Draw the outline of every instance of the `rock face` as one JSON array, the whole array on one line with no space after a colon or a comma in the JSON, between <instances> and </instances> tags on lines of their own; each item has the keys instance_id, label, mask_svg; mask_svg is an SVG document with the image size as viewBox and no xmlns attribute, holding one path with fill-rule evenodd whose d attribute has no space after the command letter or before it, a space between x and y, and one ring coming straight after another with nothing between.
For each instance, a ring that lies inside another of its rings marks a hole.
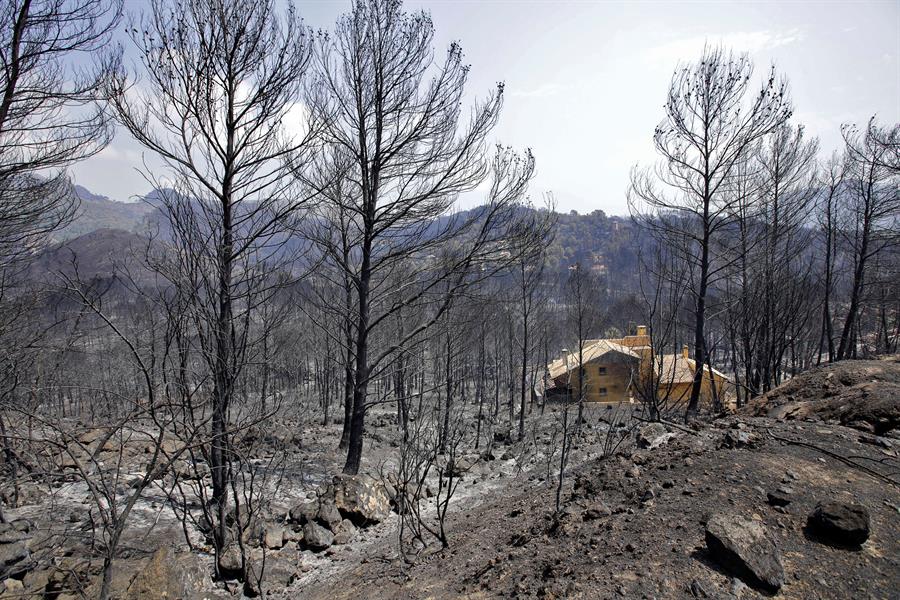
<instances>
[{"instance_id":1,"label":"rock face","mask_svg":"<svg viewBox=\"0 0 900 600\"><path fill-rule=\"evenodd\" d=\"M846 547L857 547L863 544L868 539L870 532L870 517L867 509L860 505L833 501L835 502L819 503L808 518L807 524L811 532L824 541L834 545Z\"/></svg>"},{"instance_id":2,"label":"rock face","mask_svg":"<svg viewBox=\"0 0 900 600\"><path fill-rule=\"evenodd\" d=\"M334 541L334 536L331 531L315 523L310 522L303 526L303 539L305 545L314 550L323 550L331 546Z\"/></svg>"},{"instance_id":3,"label":"rock face","mask_svg":"<svg viewBox=\"0 0 900 600\"><path fill-rule=\"evenodd\" d=\"M377 480L367 475L357 475L352 477L342 476L334 477L334 504L343 516L348 518L358 524L364 524L377 523L385 519L390 514L390 501L383 485Z\"/></svg>"},{"instance_id":4,"label":"rock face","mask_svg":"<svg viewBox=\"0 0 900 600\"><path fill-rule=\"evenodd\" d=\"M778 592L784 581L784 572L779 551L768 536L764 527L758 522L742 517L732 515L718 514L710 518L707 524L705 533L706 543L711 558L750 585L771 592Z\"/></svg>"}]
</instances>

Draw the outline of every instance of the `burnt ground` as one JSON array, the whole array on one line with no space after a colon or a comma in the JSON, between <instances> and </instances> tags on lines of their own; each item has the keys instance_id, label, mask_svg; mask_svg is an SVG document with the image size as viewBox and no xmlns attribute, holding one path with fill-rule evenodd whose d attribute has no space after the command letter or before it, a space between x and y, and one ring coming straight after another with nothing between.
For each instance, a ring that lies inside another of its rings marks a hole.
<instances>
[{"instance_id":1,"label":"burnt ground","mask_svg":"<svg viewBox=\"0 0 900 600\"><path fill-rule=\"evenodd\" d=\"M614 455L602 458L611 408L590 405L583 438L573 453L560 513L555 515L553 483L558 447L559 406L532 414L526 443L499 445L491 458L481 458L464 476L449 513L450 548L427 547L411 565L402 560L397 550L397 515L359 531L350 543L315 552L293 541L267 555L285 576L266 590L274 598L718 598L765 598L720 567L706 551L704 525L710 515L722 513L752 518L762 524L780 551L786 577L778 598L900 598L900 432L891 425L900 403L891 386L900 381L898 361L854 361L802 374L739 413L685 428L669 423L667 441L654 449L639 449L630 433ZM209 555L188 555L179 528L161 498L153 494L140 502L127 533L127 552L116 562L125 588L146 565L150 554L161 545L174 544L177 564L199 561L195 598L242 598L241 585L213 583ZM289 508L309 498L341 467L343 455L335 449L340 425L289 421L269 433L292 443L284 482L273 498L272 519L281 520ZM80 539L90 507L82 485L75 480L6 515L31 519L40 532L63 538L67 556L82 557L87 553ZM857 550L838 549L824 544L805 533L806 519L817 503L836 499L864 505L871 515L871 537ZM363 471L374 474L387 469L396 453L396 425L389 410L373 412L367 425L367 457ZM767 503L767 492L788 486L790 504L779 509ZM7 589L0 597L51 597ZM154 598L153 593L114 597Z\"/></svg>"},{"instance_id":2,"label":"burnt ground","mask_svg":"<svg viewBox=\"0 0 900 600\"><path fill-rule=\"evenodd\" d=\"M507 487L473 509L457 512L451 522L451 548L425 555L410 567L384 547L326 581L292 590L292 597L315 598L693 598L762 598L765 594L747 586L711 561L704 544L704 524L712 514L722 512L747 516L764 524L781 553L786 578L778 598L900 598L900 488L875 474L898 476L897 438L874 440L854 429L814 420L793 423L766 417L731 417L718 420L691 433L671 428L678 435L656 450L627 449L607 460L588 460L571 474L561 517L554 519L552 491L545 487ZM835 499L863 504L871 514L872 537L858 550L836 549L814 539L805 532L806 519L817 503ZM790 505L779 509L768 504L766 493L786 485L792 492ZM802 445L781 441L775 437L809 444Z\"/></svg>"}]
</instances>

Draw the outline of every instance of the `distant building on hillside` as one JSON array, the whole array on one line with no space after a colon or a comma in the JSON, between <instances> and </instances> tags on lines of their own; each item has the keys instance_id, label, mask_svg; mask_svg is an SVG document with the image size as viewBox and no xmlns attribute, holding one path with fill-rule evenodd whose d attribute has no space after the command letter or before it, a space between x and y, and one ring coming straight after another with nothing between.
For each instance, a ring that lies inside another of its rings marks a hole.
<instances>
[{"instance_id":1,"label":"distant building on hillside","mask_svg":"<svg viewBox=\"0 0 900 600\"><path fill-rule=\"evenodd\" d=\"M537 394L549 397L558 396L568 393L572 399L578 399L583 385L585 402L619 402L634 401L640 389L655 388L659 400L666 400L670 405L685 402L689 399L697 364L689 355L688 347L684 346L680 354L655 354L645 326L638 326L636 334L614 339L594 339L585 341L582 353L583 369L579 369L579 352L567 351L548 365L545 380L538 384ZM716 397L723 401L730 383L728 377L717 370L706 367L702 382L700 402L709 403Z\"/></svg>"}]
</instances>

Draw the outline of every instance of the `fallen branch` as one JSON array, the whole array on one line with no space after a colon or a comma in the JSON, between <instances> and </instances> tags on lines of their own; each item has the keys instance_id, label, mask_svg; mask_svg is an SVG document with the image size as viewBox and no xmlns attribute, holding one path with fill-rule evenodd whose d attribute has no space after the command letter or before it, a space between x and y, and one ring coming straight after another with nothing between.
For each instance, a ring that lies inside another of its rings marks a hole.
<instances>
[{"instance_id":1,"label":"fallen branch","mask_svg":"<svg viewBox=\"0 0 900 600\"><path fill-rule=\"evenodd\" d=\"M643 418L639 416L634 416L633 418L640 421L648 423L653 422L658 422L665 425L693 435L698 435L697 432L685 426L672 422L662 419L657 420L659 421L652 421L652 420Z\"/></svg>"}]
</instances>

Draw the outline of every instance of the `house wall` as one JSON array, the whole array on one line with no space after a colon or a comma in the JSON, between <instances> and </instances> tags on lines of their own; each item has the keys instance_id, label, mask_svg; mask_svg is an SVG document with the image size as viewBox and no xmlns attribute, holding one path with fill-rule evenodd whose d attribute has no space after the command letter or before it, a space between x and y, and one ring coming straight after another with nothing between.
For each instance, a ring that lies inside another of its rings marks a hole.
<instances>
[{"instance_id":1,"label":"house wall","mask_svg":"<svg viewBox=\"0 0 900 600\"><path fill-rule=\"evenodd\" d=\"M658 398L662 400L667 398L669 403L687 402L690 398L692 386L692 382L684 382L682 383L666 384L664 383L659 385ZM709 404L713 402L712 385L708 376L702 380L700 399L701 404ZM718 377L716 377L717 392L720 398L724 401L725 385L725 381Z\"/></svg>"},{"instance_id":2,"label":"house wall","mask_svg":"<svg viewBox=\"0 0 900 600\"><path fill-rule=\"evenodd\" d=\"M631 393L629 386L631 379L631 368L628 364L589 362L585 365L584 374L585 383L584 398L586 402L618 402L629 401ZM572 375L572 390L573 398L579 398L579 375L576 370ZM601 369L605 369L605 373L601 373Z\"/></svg>"}]
</instances>

